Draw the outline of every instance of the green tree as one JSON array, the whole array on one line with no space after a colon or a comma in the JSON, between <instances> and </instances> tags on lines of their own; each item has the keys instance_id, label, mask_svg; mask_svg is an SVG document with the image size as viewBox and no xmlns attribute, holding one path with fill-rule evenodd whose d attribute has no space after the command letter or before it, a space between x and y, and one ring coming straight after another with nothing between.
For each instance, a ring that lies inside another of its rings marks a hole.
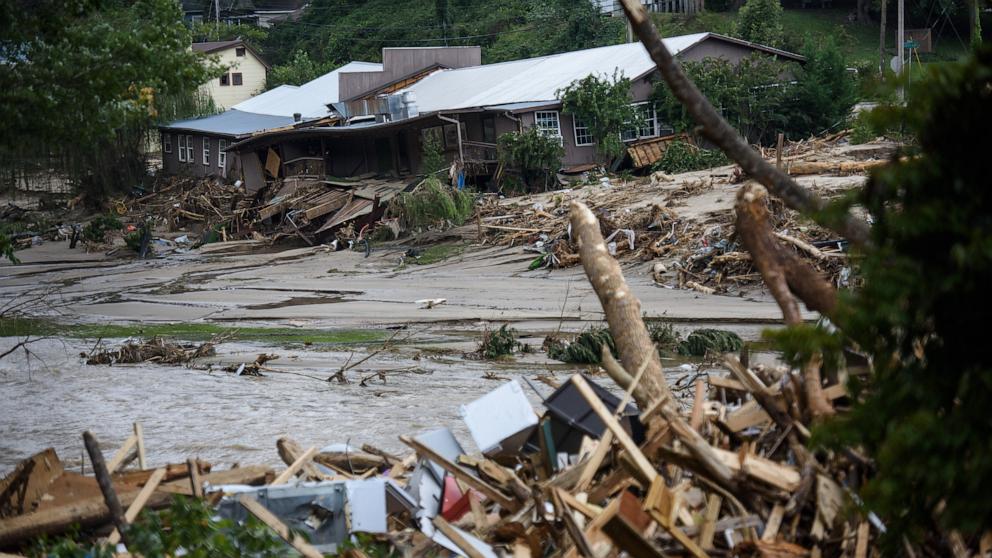
<instances>
[{"instance_id":1,"label":"green tree","mask_svg":"<svg viewBox=\"0 0 992 558\"><path fill-rule=\"evenodd\" d=\"M761 44L776 47L782 44L784 36L782 17L783 12L780 0L749 0L739 9L737 28L737 33L742 39Z\"/></svg>"},{"instance_id":2,"label":"green tree","mask_svg":"<svg viewBox=\"0 0 992 558\"><path fill-rule=\"evenodd\" d=\"M778 132L786 128L795 116L792 111L797 110L796 93L792 78L798 71L795 64L781 62L764 54L754 54L735 64L721 58L707 58L683 63L683 69L701 91L731 124L735 126L748 141L754 143L773 143ZM694 123L685 108L672 94L664 82L659 82L655 87L652 97L656 103L659 119L671 125L676 131L683 132L691 131Z\"/></svg>"},{"instance_id":3,"label":"green tree","mask_svg":"<svg viewBox=\"0 0 992 558\"><path fill-rule=\"evenodd\" d=\"M424 174L429 176L449 167L443 152L440 128L435 128L427 131L422 136L421 140L422 156L422 169Z\"/></svg>"},{"instance_id":4,"label":"green tree","mask_svg":"<svg viewBox=\"0 0 992 558\"><path fill-rule=\"evenodd\" d=\"M933 67L928 78L914 86L906 109L890 108L882 112L882 127L903 123L918 139L918 151L875 172L858 199L874 218L871 243L861 255L860 274L865 286L842 297L833 321L838 330L831 332L806 326L777 334L788 359L801 363L815 350L832 351L839 362L838 346L852 346L869 355L872 373L862 379L852 379L853 410L826 424L816 435L829 446L858 447L870 460L868 481L861 490L866 506L884 519L891 553L896 554L904 534L916 539L936 525L945 530L958 529L966 536L982 534L992 521L992 412L992 356L986 351L988 314L984 304L992 278L992 198L985 161L976 155L992 151L990 96L992 89L992 48L982 48L966 63ZM950 555L949 548L931 552L936 555Z\"/></svg>"},{"instance_id":5,"label":"green tree","mask_svg":"<svg viewBox=\"0 0 992 558\"><path fill-rule=\"evenodd\" d=\"M267 88L271 89L283 84L300 85L317 78L333 69L330 64L322 64L313 60L305 50L297 50L289 61L283 64L272 67L267 77Z\"/></svg>"},{"instance_id":6,"label":"green tree","mask_svg":"<svg viewBox=\"0 0 992 558\"><path fill-rule=\"evenodd\" d=\"M857 97L857 84L855 79L847 70L847 64L836 42L830 38L823 38L815 41L807 39L802 52L807 61L796 73L795 104L790 113L789 122L791 131L794 137L802 137L813 134L818 134L846 120Z\"/></svg>"},{"instance_id":7,"label":"green tree","mask_svg":"<svg viewBox=\"0 0 992 558\"><path fill-rule=\"evenodd\" d=\"M597 151L607 160L623 155L624 145L620 137L623 130L640 125L641 117L639 112L631 103L631 81L616 72L611 79L591 75L574 82L562 90L557 91L557 96L561 100L563 112L570 114L587 126L596 143Z\"/></svg>"},{"instance_id":8,"label":"green tree","mask_svg":"<svg viewBox=\"0 0 992 558\"><path fill-rule=\"evenodd\" d=\"M511 132L503 134L498 138L498 158L505 166L519 170L527 186L533 188L537 186L539 181L542 188L546 189L552 177L560 167L564 150L558 139L541 134L535 126L521 133L517 132Z\"/></svg>"},{"instance_id":9,"label":"green tree","mask_svg":"<svg viewBox=\"0 0 992 558\"><path fill-rule=\"evenodd\" d=\"M267 29L255 25L220 22L204 21L190 23L190 29L193 42L223 41L241 39L248 43L257 50L262 51L262 46L268 35Z\"/></svg>"},{"instance_id":10,"label":"green tree","mask_svg":"<svg viewBox=\"0 0 992 558\"><path fill-rule=\"evenodd\" d=\"M0 54L4 68L0 75L0 159L6 168L38 168L64 173L93 200L98 200L111 190L132 187L146 176L142 145L164 108L179 106L175 98L192 95L197 86L217 73L216 65L189 51L190 36L177 3L172 0L71 0L45 0L38 2L0 2Z\"/></svg>"}]
</instances>

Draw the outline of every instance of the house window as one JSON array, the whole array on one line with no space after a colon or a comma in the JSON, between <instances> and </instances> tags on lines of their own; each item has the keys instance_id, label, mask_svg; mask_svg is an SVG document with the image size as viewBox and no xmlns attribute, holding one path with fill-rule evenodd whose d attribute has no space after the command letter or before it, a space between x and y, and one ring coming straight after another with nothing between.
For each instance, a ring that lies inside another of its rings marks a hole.
<instances>
[{"instance_id":1,"label":"house window","mask_svg":"<svg viewBox=\"0 0 992 558\"><path fill-rule=\"evenodd\" d=\"M225 168L226 164L226 150L227 144L226 140L220 139L218 142L218 167Z\"/></svg>"},{"instance_id":2,"label":"house window","mask_svg":"<svg viewBox=\"0 0 992 558\"><path fill-rule=\"evenodd\" d=\"M231 74L232 78L232 84L235 86L239 86L243 85L243 77L242 73L233 73Z\"/></svg>"},{"instance_id":3,"label":"house window","mask_svg":"<svg viewBox=\"0 0 992 558\"><path fill-rule=\"evenodd\" d=\"M204 166L208 166L210 163L210 138L206 137L202 137L202 162Z\"/></svg>"},{"instance_id":4,"label":"house window","mask_svg":"<svg viewBox=\"0 0 992 558\"><path fill-rule=\"evenodd\" d=\"M483 142L492 143L496 143L495 119L492 117L487 117L482 119L482 130Z\"/></svg>"},{"instance_id":5,"label":"house window","mask_svg":"<svg viewBox=\"0 0 992 558\"><path fill-rule=\"evenodd\" d=\"M177 136L178 138L178 158L180 162L186 162L186 153L185 149L186 143L186 136L181 134Z\"/></svg>"},{"instance_id":6,"label":"house window","mask_svg":"<svg viewBox=\"0 0 992 558\"><path fill-rule=\"evenodd\" d=\"M166 133L162 135L162 141L163 149L164 153L172 153L172 149L171 134Z\"/></svg>"},{"instance_id":7,"label":"house window","mask_svg":"<svg viewBox=\"0 0 992 558\"><path fill-rule=\"evenodd\" d=\"M535 125L540 133L545 136L556 137L560 143L562 141L558 111L535 111Z\"/></svg>"},{"instance_id":8,"label":"house window","mask_svg":"<svg viewBox=\"0 0 992 558\"><path fill-rule=\"evenodd\" d=\"M220 86L229 86L230 84L230 74L226 73L219 77L220 81Z\"/></svg>"},{"instance_id":9,"label":"house window","mask_svg":"<svg viewBox=\"0 0 992 558\"><path fill-rule=\"evenodd\" d=\"M236 47L236 56L239 57L244 57L246 53L246 48L242 46L243 47Z\"/></svg>"},{"instance_id":10,"label":"house window","mask_svg":"<svg viewBox=\"0 0 992 558\"><path fill-rule=\"evenodd\" d=\"M637 128L632 128L625 130L621 133L621 137L622 141L632 141L641 138L655 137L659 135L658 130L658 124L656 108L653 103L638 103L634 105L640 114L641 118L641 126Z\"/></svg>"},{"instance_id":11,"label":"house window","mask_svg":"<svg viewBox=\"0 0 992 558\"><path fill-rule=\"evenodd\" d=\"M194 163L194 156L193 135L186 135L186 162L190 163Z\"/></svg>"},{"instance_id":12,"label":"house window","mask_svg":"<svg viewBox=\"0 0 992 558\"><path fill-rule=\"evenodd\" d=\"M587 125L582 120L577 117L573 117L573 124L575 144L577 146L584 146L593 145L594 141Z\"/></svg>"}]
</instances>

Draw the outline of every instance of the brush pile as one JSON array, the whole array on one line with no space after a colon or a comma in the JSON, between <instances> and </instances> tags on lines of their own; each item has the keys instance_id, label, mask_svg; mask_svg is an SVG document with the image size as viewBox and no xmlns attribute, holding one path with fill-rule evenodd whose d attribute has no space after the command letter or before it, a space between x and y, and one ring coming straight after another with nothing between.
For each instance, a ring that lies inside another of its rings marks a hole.
<instances>
[{"instance_id":1,"label":"brush pile","mask_svg":"<svg viewBox=\"0 0 992 558\"><path fill-rule=\"evenodd\" d=\"M198 345L192 344L180 344L169 342L160 337L154 337L146 341L130 339L125 341L119 348L88 353L81 353L81 357L86 359L86 365L93 365L136 364L148 362L162 364L187 364L199 358L213 356L215 352L216 339Z\"/></svg>"}]
</instances>

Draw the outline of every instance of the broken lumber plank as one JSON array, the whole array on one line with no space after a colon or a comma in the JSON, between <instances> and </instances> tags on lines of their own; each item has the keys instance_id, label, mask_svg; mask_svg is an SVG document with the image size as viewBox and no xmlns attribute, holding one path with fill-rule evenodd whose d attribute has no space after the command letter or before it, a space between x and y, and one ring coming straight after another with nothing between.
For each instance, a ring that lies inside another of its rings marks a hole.
<instances>
[{"instance_id":1,"label":"broken lumber plank","mask_svg":"<svg viewBox=\"0 0 992 558\"><path fill-rule=\"evenodd\" d=\"M800 479L800 474L797 468L779 463L753 454L747 454L742 457L739 453L717 448L711 448L716 456L729 468L733 471L743 471L749 476L791 493L799 487Z\"/></svg>"},{"instance_id":2,"label":"broken lumber plank","mask_svg":"<svg viewBox=\"0 0 992 558\"><path fill-rule=\"evenodd\" d=\"M660 476L655 478L650 487L644 503L644 511L688 551L696 558L708 558L707 553L698 545L682 530L675 525L673 518L677 510L676 496L667 486L664 479Z\"/></svg>"},{"instance_id":3,"label":"broken lumber plank","mask_svg":"<svg viewBox=\"0 0 992 558\"><path fill-rule=\"evenodd\" d=\"M189 473L189 477L192 495L197 498L203 498L203 493L202 482L199 469L194 459L190 458L187 462L187 466Z\"/></svg>"},{"instance_id":4,"label":"broken lumber plank","mask_svg":"<svg viewBox=\"0 0 992 558\"><path fill-rule=\"evenodd\" d=\"M400 436L400 440L423 457L430 460L450 473L458 480L475 489L509 511L516 512L523 506L522 502L510 498L486 482L476 477L460 466L450 461L418 441L408 436Z\"/></svg>"},{"instance_id":5,"label":"broken lumber plank","mask_svg":"<svg viewBox=\"0 0 992 558\"><path fill-rule=\"evenodd\" d=\"M45 509L0 521L0 547L7 547L22 541L42 535L54 535L62 533L77 525L84 528L106 524L109 519L109 511L102 496L95 496L74 501L66 505ZM156 491L146 507L160 507L170 501L169 495ZM122 504L130 504L138 494L138 489L118 492L118 498Z\"/></svg>"},{"instance_id":6,"label":"broken lumber plank","mask_svg":"<svg viewBox=\"0 0 992 558\"><path fill-rule=\"evenodd\" d=\"M484 554L477 549L463 536L461 532L456 529L441 516L437 515L433 520L435 527L460 549L464 554L470 558L486 558Z\"/></svg>"},{"instance_id":7,"label":"broken lumber plank","mask_svg":"<svg viewBox=\"0 0 992 558\"><path fill-rule=\"evenodd\" d=\"M53 447L47 449L21 461L14 470L0 481L0 518L32 511L35 504L40 500L53 480L61 475L65 470Z\"/></svg>"},{"instance_id":8,"label":"broken lumber plank","mask_svg":"<svg viewBox=\"0 0 992 558\"><path fill-rule=\"evenodd\" d=\"M125 513L125 518L128 523L133 523L152 495L159 484L165 476L166 472L166 468L159 468L154 471L148 481L131 503ZM107 540L108 544L115 545L121 540L121 533L115 528Z\"/></svg>"},{"instance_id":9,"label":"broken lumber plank","mask_svg":"<svg viewBox=\"0 0 992 558\"><path fill-rule=\"evenodd\" d=\"M719 495L714 493L708 496L704 522L700 528L699 541L699 546L705 550L711 550L713 547L713 539L716 529L716 522L719 518L722 499Z\"/></svg>"},{"instance_id":10,"label":"broken lumber plank","mask_svg":"<svg viewBox=\"0 0 992 558\"><path fill-rule=\"evenodd\" d=\"M223 471L213 472L201 476L201 483L208 483L215 486L220 485L235 484L258 485L265 484L266 479L274 475L271 467L260 465L252 465ZM190 482L184 478L159 485L161 491L189 496L193 496Z\"/></svg>"},{"instance_id":11,"label":"broken lumber plank","mask_svg":"<svg viewBox=\"0 0 992 558\"><path fill-rule=\"evenodd\" d=\"M660 558L664 556L660 551L644 538L643 534L651 522L651 517L641 508L641 504L633 494L625 491L618 497L613 500L603 513L607 519L603 524L602 529L614 542L618 548L626 552L634 558Z\"/></svg>"},{"instance_id":12,"label":"broken lumber plank","mask_svg":"<svg viewBox=\"0 0 992 558\"><path fill-rule=\"evenodd\" d=\"M784 506L780 504L775 504L770 513L763 532L760 539L764 542L774 542L781 526L785 510Z\"/></svg>"},{"instance_id":13,"label":"broken lumber plank","mask_svg":"<svg viewBox=\"0 0 992 558\"><path fill-rule=\"evenodd\" d=\"M734 379L722 376L714 376L710 375L708 379L710 386L716 388L720 388L745 393L749 391L742 383Z\"/></svg>"},{"instance_id":14,"label":"broken lumber plank","mask_svg":"<svg viewBox=\"0 0 992 558\"><path fill-rule=\"evenodd\" d=\"M758 426L771 421L771 418L756 400L750 400L739 408L727 415L725 423L730 430L736 433L753 426Z\"/></svg>"},{"instance_id":15,"label":"broken lumber plank","mask_svg":"<svg viewBox=\"0 0 992 558\"><path fill-rule=\"evenodd\" d=\"M156 469L141 470L122 472L118 472L112 475L114 482L133 485L142 485L146 483ZM187 478L190 474L189 463L175 463L165 465L162 467L166 472L162 482L166 482L182 478ZM199 466L199 470L209 472L211 465L202 461L194 460Z\"/></svg>"},{"instance_id":16,"label":"broken lumber plank","mask_svg":"<svg viewBox=\"0 0 992 558\"><path fill-rule=\"evenodd\" d=\"M870 530L870 524L866 521L861 521L857 529L856 542L854 558L867 558L868 554L868 550Z\"/></svg>"},{"instance_id":17,"label":"broken lumber plank","mask_svg":"<svg viewBox=\"0 0 992 558\"><path fill-rule=\"evenodd\" d=\"M594 393L589 385L581 375L576 374L570 379L588 404L629 455L646 479L653 481L657 476L657 472L638 447L619 423L614 416L605 406L600 398Z\"/></svg>"},{"instance_id":18,"label":"broken lumber plank","mask_svg":"<svg viewBox=\"0 0 992 558\"><path fill-rule=\"evenodd\" d=\"M310 461L317 452L316 446L311 446L304 454L298 457L289 467L276 477L277 478L270 484L275 485L285 484Z\"/></svg>"},{"instance_id":19,"label":"broken lumber plank","mask_svg":"<svg viewBox=\"0 0 992 558\"><path fill-rule=\"evenodd\" d=\"M502 488L507 489L517 498L521 500L527 500L531 495L531 491L525 483L514 473L506 468L487 458L483 457L479 458L462 455L463 456L459 456L458 463L474 467L484 476L494 482Z\"/></svg>"},{"instance_id":20,"label":"broken lumber plank","mask_svg":"<svg viewBox=\"0 0 992 558\"><path fill-rule=\"evenodd\" d=\"M143 470L146 469L147 464L146 459L146 452L144 443L143 430L142 425L138 422L133 422L133 431L136 439L137 455L139 469Z\"/></svg>"},{"instance_id":21,"label":"broken lumber plank","mask_svg":"<svg viewBox=\"0 0 992 558\"><path fill-rule=\"evenodd\" d=\"M237 500L246 510L268 526L296 550L306 558L323 558L323 554L297 534L292 532L280 519L258 502L246 494L244 494Z\"/></svg>"},{"instance_id":22,"label":"broken lumber plank","mask_svg":"<svg viewBox=\"0 0 992 558\"><path fill-rule=\"evenodd\" d=\"M133 432L125 441L124 443L107 464L108 471L111 473L115 472L121 465L137 444L137 436Z\"/></svg>"},{"instance_id":23,"label":"broken lumber plank","mask_svg":"<svg viewBox=\"0 0 992 558\"><path fill-rule=\"evenodd\" d=\"M287 437L282 437L278 439L276 444L279 455L287 466L292 465L304 452L303 448L295 441ZM329 477L319 471L314 463L308 461L303 464L302 470L306 478L314 480L323 480Z\"/></svg>"}]
</instances>

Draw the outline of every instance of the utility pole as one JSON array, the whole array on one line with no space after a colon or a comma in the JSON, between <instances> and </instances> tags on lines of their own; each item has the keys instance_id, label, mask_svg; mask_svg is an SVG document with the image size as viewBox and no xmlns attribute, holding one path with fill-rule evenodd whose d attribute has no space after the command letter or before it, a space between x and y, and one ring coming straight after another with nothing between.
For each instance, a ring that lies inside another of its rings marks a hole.
<instances>
[{"instance_id":1,"label":"utility pole","mask_svg":"<svg viewBox=\"0 0 992 558\"><path fill-rule=\"evenodd\" d=\"M880 77L885 75L886 61L885 51L886 29L887 5L886 0L881 0L880 23L880 42L879 46L880 64Z\"/></svg>"},{"instance_id":2,"label":"utility pole","mask_svg":"<svg viewBox=\"0 0 992 558\"><path fill-rule=\"evenodd\" d=\"M904 9L904 0L898 0L897 46L898 50L898 74L903 71L905 64L905 48Z\"/></svg>"},{"instance_id":3,"label":"utility pole","mask_svg":"<svg viewBox=\"0 0 992 558\"><path fill-rule=\"evenodd\" d=\"M215 20L218 25L219 25L220 19L220 15L219 0L214 0L215 14Z\"/></svg>"}]
</instances>

